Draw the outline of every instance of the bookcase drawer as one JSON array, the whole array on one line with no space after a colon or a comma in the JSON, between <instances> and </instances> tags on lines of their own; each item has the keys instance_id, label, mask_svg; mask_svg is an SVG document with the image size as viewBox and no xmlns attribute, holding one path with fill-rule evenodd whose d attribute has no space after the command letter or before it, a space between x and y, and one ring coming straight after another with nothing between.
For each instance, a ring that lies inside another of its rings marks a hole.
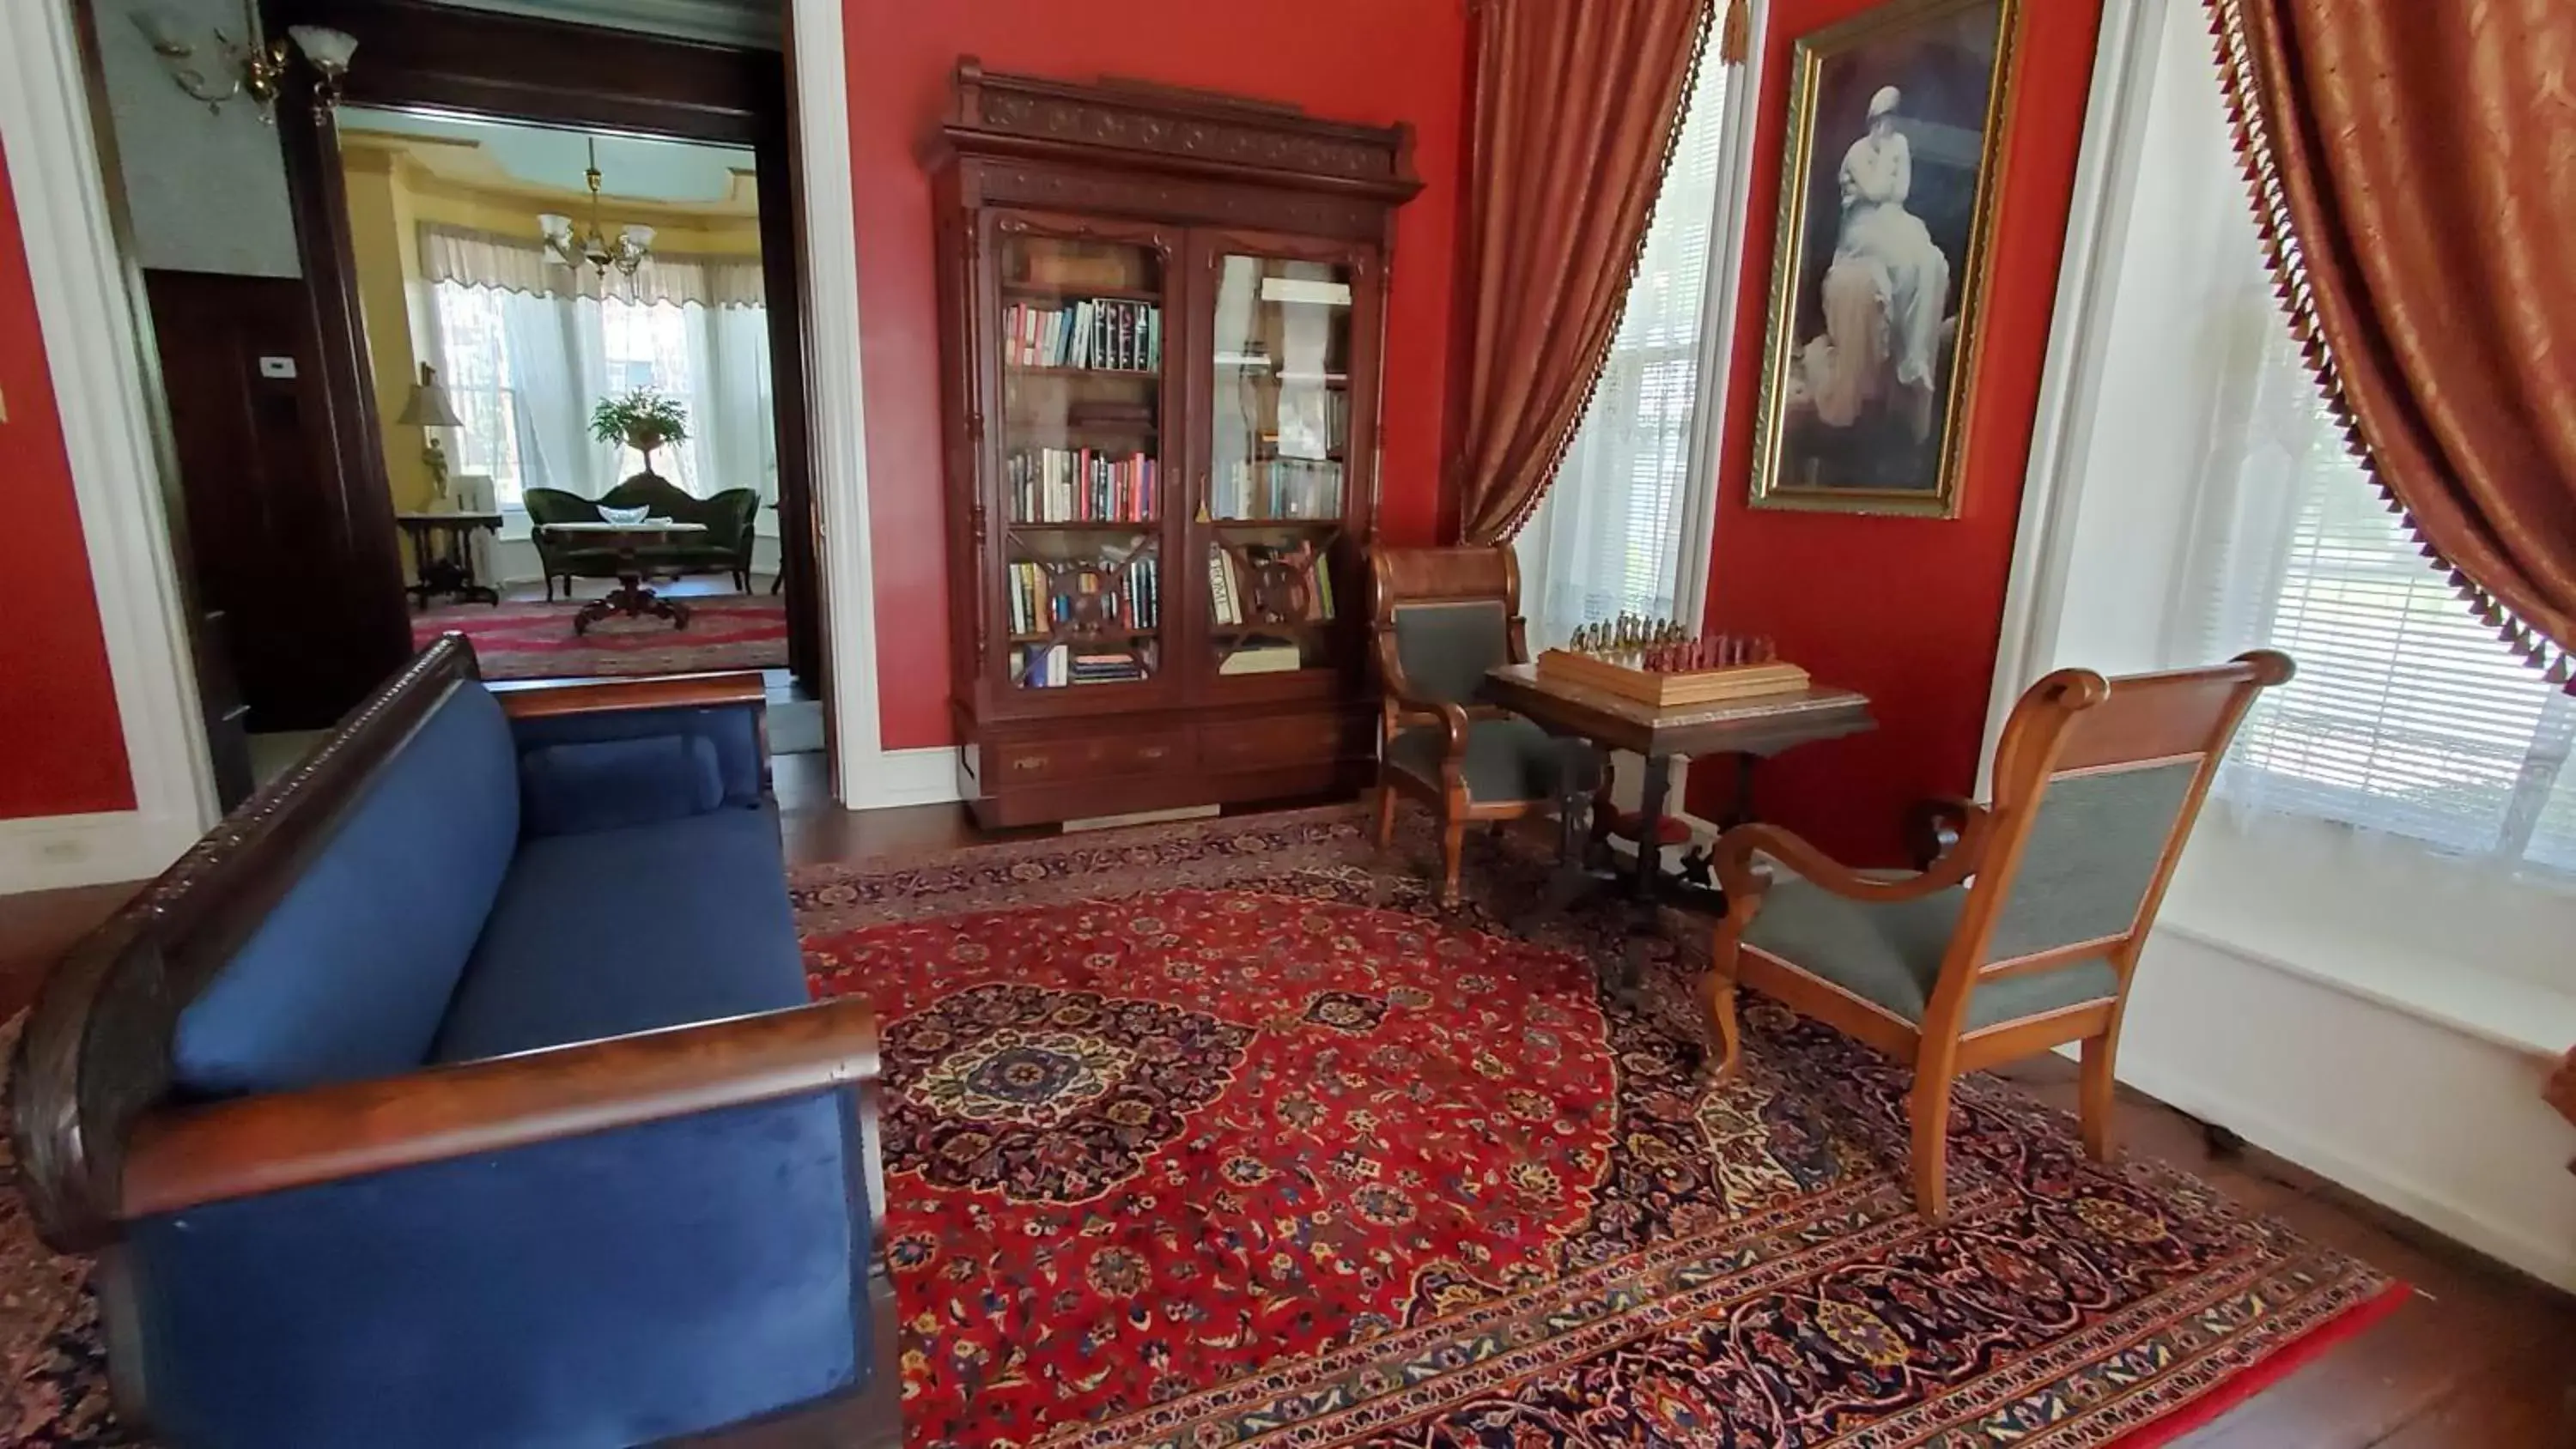
<instances>
[{"instance_id":1,"label":"bookcase drawer","mask_svg":"<svg viewBox=\"0 0 2576 1449\"><path fill-rule=\"evenodd\" d=\"M1079 737L997 743L991 748L995 760L990 787L1001 789L1033 783L1057 783L1098 775L1128 774L1188 767L1191 763L1188 734L1177 730L1113 736Z\"/></svg>"},{"instance_id":2,"label":"bookcase drawer","mask_svg":"<svg viewBox=\"0 0 2576 1449\"><path fill-rule=\"evenodd\" d=\"M1336 713L1281 715L1201 725L1198 754L1204 767L1210 770L1244 770L1355 757L1367 752L1367 718Z\"/></svg>"}]
</instances>

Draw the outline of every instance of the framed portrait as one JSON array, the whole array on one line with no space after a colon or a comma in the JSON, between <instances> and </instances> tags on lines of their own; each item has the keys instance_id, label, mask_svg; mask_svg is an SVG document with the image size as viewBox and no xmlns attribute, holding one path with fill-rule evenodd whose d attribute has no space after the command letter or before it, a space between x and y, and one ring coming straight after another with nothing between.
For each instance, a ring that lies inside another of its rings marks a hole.
<instances>
[{"instance_id":1,"label":"framed portrait","mask_svg":"<svg viewBox=\"0 0 2576 1449\"><path fill-rule=\"evenodd\" d=\"M1797 40L1790 61L1788 130L1751 485L1755 507L1953 517L1958 510L1960 456L1978 349L1978 327L2019 0L1897 0Z\"/></svg>"}]
</instances>

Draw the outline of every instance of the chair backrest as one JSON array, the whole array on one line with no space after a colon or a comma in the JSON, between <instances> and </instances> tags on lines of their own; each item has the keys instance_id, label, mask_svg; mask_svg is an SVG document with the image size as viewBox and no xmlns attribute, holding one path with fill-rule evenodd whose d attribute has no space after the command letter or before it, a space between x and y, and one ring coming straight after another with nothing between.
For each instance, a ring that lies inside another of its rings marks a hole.
<instances>
[{"instance_id":1,"label":"chair backrest","mask_svg":"<svg viewBox=\"0 0 2576 1449\"><path fill-rule=\"evenodd\" d=\"M2292 677L2288 656L2262 650L2212 668L2109 679L2088 670L2061 670L2039 681L2019 700L1997 747L1992 821L1943 976L2007 974L2059 962L2106 956L2124 973L2149 928L2224 752L2260 691Z\"/></svg>"},{"instance_id":2,"label":"chair backrest","mask_svg":"<svg viewBox=\"0 0 2576 1449\"><path fill-rule=\"evenodd\" d=\"M600 497L599 504L609 507L650 506L655 517L668 517L678 521L702 521L693 516L698 500L669 480L650 472L640 472L623 480Z\"/></svg>"},{"instance_id":3,"label":"chair backrest","mask_svg":"<svg viewBox=\"0 0 2576 1449\"><path fill-rule=\"evenodd\" d=\"M1390 549L1372 551L1373 632L1380 669L1415 698L1461 704L1475 696L1489 668L1526 660L1516 558L1509 546Z\"/></svg>"},{"instance_id":4,"label":"chair backrest","mask_svg":"<svg viewBox=\"0 0 2576 1449\"><path fill-rule=\"evenodd\" d=\"M582 522L598 522L601 517L598 504L569 491L543 487L530 487L523 492L523 505L533 522L538 524Z\"/></svg>"}]
</instances>

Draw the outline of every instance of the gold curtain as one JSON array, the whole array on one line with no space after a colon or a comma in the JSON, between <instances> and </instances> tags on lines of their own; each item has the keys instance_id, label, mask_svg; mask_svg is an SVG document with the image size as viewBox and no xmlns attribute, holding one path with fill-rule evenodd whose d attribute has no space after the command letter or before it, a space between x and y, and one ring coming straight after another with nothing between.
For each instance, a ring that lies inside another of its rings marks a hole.
<instances>
[{"instance_id":1,"label":"gold curtain","mask_svg":"<svg viewBox=\"0 0 2576 1449\"><path fill-rule=\"evenodd\" d=\"M1480 0L1474 7L1475 67L1462 263L1460 429L1447 471L1459 505L1461 542L1491 545L1509 539L1542 497L1582 417L1616 330L1709 25L1710 0Z\"/></svg>"},{"instance_id":2,"label":"gold curtain","mask_svg":"<svg viewBox=\"0 0 2576 1449\"><path fill-rule=\"evenodd\" d=\"M2576 639L2576 292L2567 272L2576 247L2576 10L2565 0L2211 0L2224 84L2263 235L2295 328L2334 408L2378 480L2467 601L2515 650L2565 684Z\"/></svg>"}]
</instances>

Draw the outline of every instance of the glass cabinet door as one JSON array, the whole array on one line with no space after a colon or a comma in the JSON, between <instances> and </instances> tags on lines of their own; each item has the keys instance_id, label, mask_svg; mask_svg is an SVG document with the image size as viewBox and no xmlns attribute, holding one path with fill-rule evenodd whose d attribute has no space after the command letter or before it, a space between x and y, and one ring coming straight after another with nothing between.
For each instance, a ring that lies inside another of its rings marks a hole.
<instances>
[{"instance_id":1,"label":"glass cabinet door","mask_svg":"<svg viewBox=\"0 0 2576 1449\"><path fill-rule=\"evenodd\" d=\"M1340 636L1331 557L1347 517L1355 292L1351 268L1341 263L1222 252L1215 258L1214 337L1208 356L1211 436L1203 500L1210 601L1209 637L1219 675L1247 675L1331 667Z\"/></svg>"},{"instance_id":2,"label":"glass cabinet door","mask_svg":"<svg viewBox=\"0 0 2576 1449\"><path fill-rule=\"evenodd\" d=\"M1153 678L1162 667L1161 474L1163 274L1162 254L1149 245L1082 237L1056 237L1006 225L999 235L1001 470L1008 681L1019 689L1054 689L1132 683Z\"/></svg>"}]
</instances>

